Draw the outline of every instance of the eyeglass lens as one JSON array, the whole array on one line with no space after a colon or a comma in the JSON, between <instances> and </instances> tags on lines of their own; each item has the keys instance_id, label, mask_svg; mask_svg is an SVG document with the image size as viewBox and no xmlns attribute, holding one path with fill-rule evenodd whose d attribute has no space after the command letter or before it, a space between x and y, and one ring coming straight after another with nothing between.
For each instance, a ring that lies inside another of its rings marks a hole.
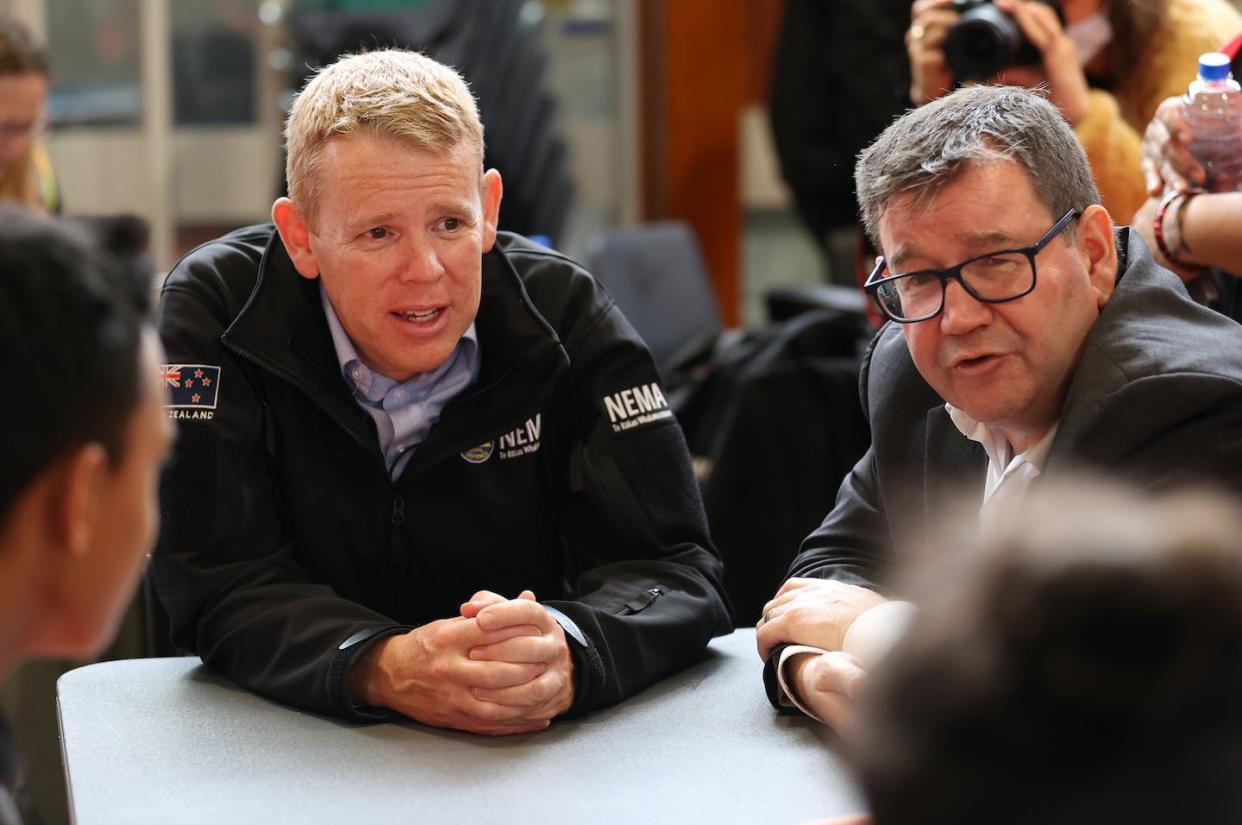
<instances>
[{"instance_id":1,"label":"eyeglass lens","mask_svg":"<svg viewBox=\"0 0 1242 825\"><path fill-rule=\"evenodd\" d=\"M1005 253L986 257L966 263L959 270L961 279L974 297L986 301L1002 301L1019 296L1031 287L1034 272L1031 259L1022 253ZM903 319L923 317L939 311L947 283L938 272L924 272L895 278L880 285L877 293L885 308L896 317Z\"/></svg>"}]
</instances>

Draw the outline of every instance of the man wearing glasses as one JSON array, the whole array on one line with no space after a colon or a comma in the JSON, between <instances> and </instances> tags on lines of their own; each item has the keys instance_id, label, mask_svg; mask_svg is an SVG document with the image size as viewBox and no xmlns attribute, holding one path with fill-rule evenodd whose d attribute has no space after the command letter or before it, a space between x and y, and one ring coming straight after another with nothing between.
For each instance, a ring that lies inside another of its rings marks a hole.
<instances>
[{"instance_id":1,"label":"man wearing glasses","mask_svg":"<svg viewBox=\"0 0 1242 825\"><path fill-rule=\"evenodd\" d=\"M1242 489L1242 327L1192 302L1176 277L1154 263L1144 243L1126 228L1116 228L1100 202L1085 155L1068 126L1044 98L1012 87L966 88L896 120L861 156L854 175L866 230L883 254L865 286L890 323L877 335L864 362L860 388L872 431L873 445L844 481L827 519L803 544L784 585L765 607L757 638L770 697L778 707L796 707L837 728L847 727L866 667L882 654L914 612L910 605L884 596L892 543L920 536L934 517L965 498L984 520L1042 476L1083 468L1119 475L1150 485L1211 481Z\"/></svg>"}]
</instances>

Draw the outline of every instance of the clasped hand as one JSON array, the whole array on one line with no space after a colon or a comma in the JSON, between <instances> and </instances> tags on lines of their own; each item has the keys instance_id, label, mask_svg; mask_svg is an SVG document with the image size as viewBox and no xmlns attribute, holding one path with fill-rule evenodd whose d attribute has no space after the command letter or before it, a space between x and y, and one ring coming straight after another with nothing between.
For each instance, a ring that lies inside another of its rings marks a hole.
<instances>
[{"instance_id":1,"label":"clasped hand","mask_svg":"<svg viewBox=\"0 0 1242 825\"><path fill-rule=\"evenodd\" d=\"M573 698L573 666L566 639L559 625L528 590L514 600L483 590L462 605L459 616L430 623L380 642L366 672L365 700L370 704L388 707L426 724L491 735L504 735L542 730L571 706Z\"/></svg>"},{"instance_id":2,"label":"clasped hand","mask_svg":"<svg viewBox=\"0 0 1242 825\"><path fill-rule=\"evenodd\" d=\"M800 700L821 720L838 731L846 732L853 720L854 699L864 679L863 662L845 650L847 635L855 620L866 611L884 602L883 597L865 588L835 581L806 578L792 578L785 582L774 598L764 606L764 613L757 626L756 639L760 656L766 661L776 646L782 644L800 644L822 649L818 654L802 653L794 655L788 675Z\"/></svg>"}]
</instances>

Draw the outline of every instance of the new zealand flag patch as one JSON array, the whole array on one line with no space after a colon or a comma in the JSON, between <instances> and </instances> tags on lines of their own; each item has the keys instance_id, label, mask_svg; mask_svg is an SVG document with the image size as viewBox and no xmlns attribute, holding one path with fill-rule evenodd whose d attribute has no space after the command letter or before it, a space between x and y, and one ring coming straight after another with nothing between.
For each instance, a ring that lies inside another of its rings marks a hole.
<instances>
[{"instance_id":1,"label":"new zealand flag patch","mask_svg":"<svg viewBox=\"0 0 1242 825\"><path fill-rule=\"evenodd\" d=\"M186 364L184 365L163 365L161 369L161 379L168 393L167 407L173 409L215 409L219 391L220 367L206 365Z\"/></svg>"}]
</instances>

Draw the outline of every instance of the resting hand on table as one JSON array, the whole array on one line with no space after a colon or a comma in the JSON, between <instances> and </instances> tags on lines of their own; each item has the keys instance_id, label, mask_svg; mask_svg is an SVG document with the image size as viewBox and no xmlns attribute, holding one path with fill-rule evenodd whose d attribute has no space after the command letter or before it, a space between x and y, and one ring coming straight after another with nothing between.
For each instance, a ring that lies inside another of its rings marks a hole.
<instances>
[{"instance_id":1,"label":"resting hand on table","mask_svg":"<svg viewBox=\"0 0 1242 825\"><path fill-rule=\"evenodd\" d=\"M1153 118L1146 128L1142 145L1142 167L1149 196L1159 198L1165 190L1188 191L1202 186L1206 180L1205 170L1192 156L1189 149L1192 137L1191 129L1182 114L1181 98L1176 96L1165 99L1159 106Z\"/></svg>"},{"instance_id":2,"label":"resting hand on table","mask_svg":"<svg viewBox=\"0 0 1242 825\"><path fill-rule=\"evenodd\" d=\"M915 607L905 601L890 601L868 589L831 580L795 578L786 582L774 599L766 604L756 634L760 655L767 660L775 646L782 644L803 645L820 649L812 652L787 649L781 671L782 682L803 709L840 732L847 733L854 716L854 700L863 683L865 672L883 658L908 625Z\"/></svg>"},{"instance_id":3,"label":"resting hand on table","mask_svg":"<svg viewBox=\"0 0 1242 825\"><path fill-rule=\"evenodd\" d=\"M530 719L548 721L569 709L573 700L573 676L572 659L564 632L557 621L536 601L533 593L527 589L516 600L506 600L494 593L483 590L462 606L462 616L475 619L482 630L491 633L503 633L509 628L537 627L539 635L521 635L495 642L476 646L468 653L470 660L482 663L539 665L545 668L540 675L525 684L507 687L476 686L471 692L477 699L523 713Z\"/></svg>"},{"instance_id":4,"label":"resting hand on table","mask_svg":"<svg viewBox=\"0 0 1242 825\"><path fill-rule=\"evenodd\" d=\"M764 606L763 617L757 626L756 639L760 656L766 661L773 647L782 644L803 644L831 651L842 651L846 634L856 618L869 609L886 601L883 597L865 588L836 581L811 578L792 578L785 582L774 598Z\"/></svg>"},{"instance_id":5,"label":"resting hand on table","mask_svg":"<svg viewBox=\"0 0 1242 825\"><path fill-rule=\"evenodd\" d=\"M855 716L855 699L863 684L865 673L858 659L842 651L825 651L818 653L797 653L792 655L787 666L788 680L801 705L822 722L843 735L848 735Z\"/></svg>"},{"instance_id":6,"label":"resting hand on table","mask_svg":"<svg viewBox=\"0 0 1242 825\"><path fill-rule=\"evenodd\" d=\"M407 633L382 640L356 666L351 676L352 694L372 706L387 707L426 724L491 735L530 732L546 728L552 718L568 709L573 699L572 665L564 634L556 622L528 591L511 601L490 593L479 593L463 606L461 616L429 623Z\"/></svg>"}]
</instances>

